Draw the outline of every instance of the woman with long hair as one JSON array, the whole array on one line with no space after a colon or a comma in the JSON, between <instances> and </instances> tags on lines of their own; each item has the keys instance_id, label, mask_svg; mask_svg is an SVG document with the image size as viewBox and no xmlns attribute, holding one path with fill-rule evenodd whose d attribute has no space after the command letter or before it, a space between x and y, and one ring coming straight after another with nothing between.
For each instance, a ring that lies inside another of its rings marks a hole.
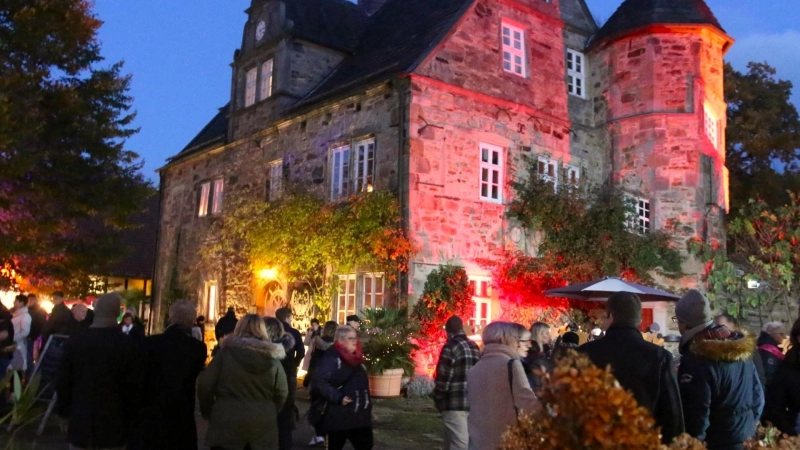
<instances>
[{"instance_id":1,"label":"woman with long hair","mask_svg":"<svg viewBox=\"0 0 800 450\"><path fill-rule=\"evenodd\" d=\"M247 314L239 320L233 333L220 341L220 350L200 377L198 383L198 395L202 416L208 420L207 445L216 450L241 450L247 447L252 450L279 450L277 418L286 401L288 394L288 385L281 361L286 355L283 345L272 342L262 319L256 314Z\"/></svg>"},{"instance_id":2,"label":"woman with long hair","mask_svg":"<svg viewBox=\"0 0 800 450\"><path fill-rule=\"evenodd\" d=\"M770 422L783 433L794 436L800 434L800 318L798 318L792 327L790 334L791 347L780 365L772 381L768 386L766 392L766 402L763 419L764 422Z\"/></svg>"}]
</instances>

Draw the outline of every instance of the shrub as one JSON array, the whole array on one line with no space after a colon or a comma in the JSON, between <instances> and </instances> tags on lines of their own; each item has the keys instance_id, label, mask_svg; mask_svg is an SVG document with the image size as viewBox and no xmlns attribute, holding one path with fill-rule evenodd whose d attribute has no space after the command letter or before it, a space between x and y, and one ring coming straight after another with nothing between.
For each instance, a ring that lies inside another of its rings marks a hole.
<instances>
[{"instance_id":1,"label":"shrub","mask_svg":"<svg viewBox=\"0 0 800 450\"><path fill-rule=\"evenodd\" d=\"M426 398L432 396L435 385L435 381L430 377L423 375L416 375L406 384L406 395L410 398Z\"/></svg>"}]
</instances>

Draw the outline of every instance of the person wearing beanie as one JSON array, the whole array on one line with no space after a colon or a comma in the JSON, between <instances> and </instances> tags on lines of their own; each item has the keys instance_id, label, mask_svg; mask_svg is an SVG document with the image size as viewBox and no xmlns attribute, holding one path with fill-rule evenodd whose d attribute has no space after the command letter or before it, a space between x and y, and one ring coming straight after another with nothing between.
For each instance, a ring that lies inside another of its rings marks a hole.
<instances>
[{"instance_id":1,"label":"person wearing beanie","mask_svg":"<svg viewBox=\"0 0 800 450\"><path fill-rule=\"evenodd\" d=\"M686 432L692 436L704 441L709 449L739 450L743 448L743 443L756 433L756 426L764 406L764 393L752 357L756 340L751 336L732 331L723 325L714 324L709 303L705 296L696 290L689 290L678 302L675 309L676 315L673 319L677 323L682 337L679 349L682 356L679 367L678 376Z\"/></svg>"},{"instance_id":2,"label":"person wearing beanie","mask_svg":"<svg viewBox=\"0 0 800 450\"><path fill-rule=\"evenodd\" d=\"M435 379L434 398L437 409L442 413L444 424L444 449L451 450L467 450L469 438L468 429L468 422L469 404L467 394L467 372L480 360L480 351L477 345L467 337L463 329L463 320L457 316L452 316L446 321L445 328L448 339L440 354L435 373Z\"/></svg>"},{"instance_id":3,"label":"person wearing beanie","mask_svg":"<svg viewBox=\"0 0 800 450\"><path fill-rule=\"evenodd\" d=\"M58 401L58 412L60 416L69 419L67 440L72 448L79 449L99 448L108 449L125 448L131 436L131 423L135 419L141 394L141 360L136 342L130 337L123 334L117 326L116 318L120 312L121 298L119 293L113 292L99 296L95 302L95 318L88 329L71 337L64 345L62 364L55 383Z\"/></svg>"},{"instance_id":4,"label":"person wearing beanie","mask_svg":"<svg viewBox=\"0 0 800 450\"><path fill-rule=\"evenodd\" d=\"M642 313L641 300L636 294L628 292L616 292L606 302L607 329L605 337L585 344L579 347L579 352L586 354L599 369L609 367L621 386L633 395L638 404L650 412L661 431L662 443L667 445L684 432L684 424L678 383L672 368L673 359L670 352L659 346L645 340L639 328L642 321Z\"/></svg>"},{"instance_id":5,"label":"person wearing beanie","mask_svg":"<svg viewBox=\"0 0 800 450\"><path fill-rule=\"evenodd\" d=\"M358 332L360 330L361 324L361 320L359 316L357 315L350 315L346 317L346 325L350 326Z\"/></svg>"}]
</instances>

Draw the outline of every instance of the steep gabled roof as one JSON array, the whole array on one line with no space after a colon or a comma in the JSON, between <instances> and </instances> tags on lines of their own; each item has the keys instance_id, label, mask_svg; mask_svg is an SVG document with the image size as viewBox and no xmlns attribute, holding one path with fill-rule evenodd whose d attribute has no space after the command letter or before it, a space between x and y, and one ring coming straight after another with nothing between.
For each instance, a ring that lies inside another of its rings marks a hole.
<instances>
[{"instance_id":1,"label":"steep gabled roof","mask_svg":"<svg viewBox=\"0 0 800 450\"><path fill-rule=\"evenodd\" d=\"M176 155L167 160L170 161L198 152L211 146L216 146L225 144L227 140L229 104L222 107L219 111L211 120L186 146L183 150Z\"/></svg>"},{"instance_id":2,"label":"steep gabled roof","mask_svg":"<svg viewBox=\"0 0 800 450\"><path fill-rule=\"evenodd\" d=\"M604 25L593 39L593 43L598 43L627 33L646 26L660 24L676 24L693 25L705 24L713 26L724 32L724 31L711 10L703 0L625 0L622 4Z\"/></svg>"},{"instance_id":3,"label":"steep gabled roof","mask_svg":"<svg viewBox=\"0 0 800 450\"><path fill-rule=\"evenodd\" d=\"M302 100L298 106L305 106L398 74L411 72L446 35L456 22L475 0L390 0L371 17L359 44L353 54L344 59L328 78Z\"/></svg>"},{"instance_id":4,"label":"steep gabled roof","mask_svg":"<svg viewBox=\"0 0 800 450\"><path fill-rule=\"evenodd\" d=\"M303 39L334 49L346 52L352 52L356 47L369 18L361 7L346 0L293 0L283 2L286 8L286 19L293 21L294 27L289 31L293 36Z\"/></svg>"}]
</instances>

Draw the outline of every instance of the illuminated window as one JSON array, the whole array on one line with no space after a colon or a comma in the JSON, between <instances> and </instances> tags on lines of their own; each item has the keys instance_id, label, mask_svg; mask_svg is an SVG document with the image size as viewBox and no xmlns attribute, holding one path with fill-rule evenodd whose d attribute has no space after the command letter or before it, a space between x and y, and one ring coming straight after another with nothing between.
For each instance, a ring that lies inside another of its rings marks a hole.
<instances>
[{"instance_id":1,"label":"illuminated window","mask_svg":"<svg viewBox=\"0 0 800 450\"><path fill-rule=\"evenodd\" d=\"M251 106L255 103L256 99L257 68L253 68L246 72L246 78L245 101L245 107Z\"/></svg>"},{"instance_id":2,"label":"illuminated window","mask_svg":"<svg viewBox=\"0 0 800 450\"><path fill-rule=\"evenodd\" d=\"M567 68L568 88L569 94L582 98L585 98L585 57L583 53L568 49L567 50L567 59L566 64Z\"/></svg>"},{"instance_id":3,"label":"illuminated window","mask_svg":"<svg viewBox=\"0 0 800 450\"><path fill-rule=\"evenodd\" d=\"M270 163L268 168L267 185L267 201L275 201L280 199L282 193L283 163L282 159L279 159Z\"/></svg>"},{"instance_id":4,"label":"illuminated window","mask_svg":"<svg viewBox=\"0 0 800 450\"><path fill-rule=\"evenodd\" d=\"M339 282L336 305L337 321L340 324L345 324L347 316L356 314L356 307L355 303L356 297L356 274L339 275Z\"/></svg>"},{"instance_id":5,"label":"illuminated window","mask_svg":"<svg viewBox=\"0 0 800 450\"><path fill-rule=\"evenodd\" d=\"M211 182L205 182L200 185L200 190L198 210L198 216L201 217L207 216L209 213L213 214L217 214L222 212L224 190L224 184L222 179L218 179Z\"/></svg>"},{"instance_id":6,"label":"illuminated window","mask_svg":"<svg viewBox=\"0 0 800 450\"><path fill-rule=\"evenodd\" d=\"M202 217L207 215L209 210L208 209L210 197L210 192L211 184L209 182L201 184L200 191L199 203L198 216Z\"/></svg>"},{"instance_id":7,"label":"illuminated window","mask_svg":"<svg viewBox=\"0 0 800 450\"><path fill-rule=\"evenodd\" d=\"M718 121L707 105L704 108L704 127L706 136L709 140L715 149L718 148L719 137L718 126Z\"/></svg>"},{"instance_id":8,"label":"illuminated window","mask_svg":"<svg viewBox=\"0 0 800 450\"><path fill-rule=\"evenodd\" d=\"M539 156L537 164L537 173L540 179L552 184L554 191L557 191L558 185L558 176L557 167L558 165L557 161L551 159L543 156Z\"/></svg>"},{"instance_id":9,"label":"illuminated window","mask_svg":"<svg viewBox=\"0 0 800 450\"><path fill-rule=\"evenodd\" d=\"M384 297L385 281L383 273L367 273L363 275L362 284L363 300L361 303L363 308L383 308L384 304Z\"/></svg>"},{"instance_id":10,"label":"illuminated window","mask_svg":"<svg viewBox=\"0 0 800 450\"><path fill-rule=\"evenodd\" d=\"M491 292L490 279L481 277L470 277L470 285L473 295L474 308L473 317L469 320L469 324L473 327L473 332L478 332L484 327L491 322Z\"/></svg>"},{"instance_id":11,"label":"illuminated window","mask_svg":"<svg viewBox=\"0 0 800 450\"><path fill-rule=\"evenodd\" d=\"M375 150L375 144L374 140L368 140L355 143L356 155L355 178L355 192L371 192L374 188L373 184L374 180Z\"/></svg>"},{"instance_id":12,"label":"illuminated window","mask_svg":"<svg viewBox=\"0 0 800 450\"><path fill-rule=\"evenodd\" d=\"M634 209L630 215L630 217L628 225L630 230L641 235L649 233L651 229L651 219L650 200L628 196L627 200Z\"/></svg>"},{"instance_id":13,"label":"illuminated window","mask_svg":"<svg viewBox=\"0 0 800 450\"><path fill-rule=\"evenodd\" d=\"M480 199L483 200L496 203L502 203L503 173L503 149L497 146L481 143L480 146L480 163L479 167L480 173Z\"/></svg>"},{"instance_id":14,"label":"illuminated window","mask_svg":"<svg viewBox=\"0 0 800 450\"><path fill-rule=\"evenodd\" d=\"M273 85L273 59L270 59L261 64L260 95L260 100L264 100L272 95Z\"/></svg>"},{"instance_id":15,"label":"illuminated window","mask_svg":"<svg viewBox=\"0 0 800 450\"><path fill-rule=\"evenodd\" d=\"M350 151L348 146L344 146L333 149L330 160L331 180L331 198L334 200L347 195L350 187Z\"/></svg>"},{"instance_id":16,"label":"illuminated window","mask_svg":"<svg viewBox=\"0 0 800 450\"><path fill-rule=\"evenodd\" d=\"M223 202L224 187L224 183L222 179L218 179L213 182L213 193L211 214L218 214L222 212Z\"/></svg>"},{"instance_id":17,"label":"illuminated window","mask_svg":"<svg viewBox=\"0 0 800 450\"><path fill-rule=\"evenodd\" d=\"M524 31L517 27L504 23L502 25L502 41L503 67L504 71L523 77L525 77L525 54Z\"/></svg>"},{"instance_id":18,"label":"illuminated window","mask_svg":"<svg viewBox=\"0 0 800 450\"><path fill-rule=\"evenodd\" d=\"M217 281L206 281L205 284L205 301L207 313L207 320L212 323L217 321L218 313L218 296Z\"/></svg>"}]
</instances>

